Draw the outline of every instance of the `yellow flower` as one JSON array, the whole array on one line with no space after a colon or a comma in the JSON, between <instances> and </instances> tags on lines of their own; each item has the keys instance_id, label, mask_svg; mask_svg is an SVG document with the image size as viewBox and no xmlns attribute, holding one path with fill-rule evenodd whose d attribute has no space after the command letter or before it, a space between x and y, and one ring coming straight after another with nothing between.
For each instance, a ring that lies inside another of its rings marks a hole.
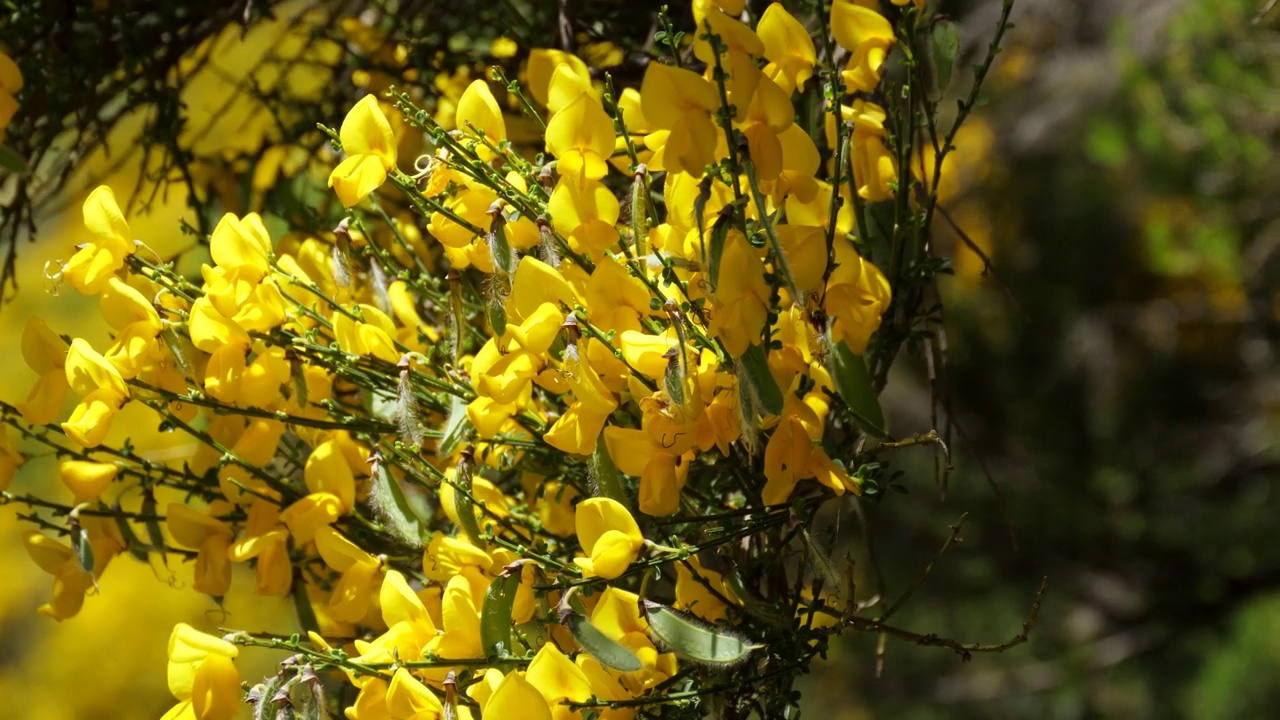
<instances>
[{"instance_id":1,"label":"yellow flower","mask_svg":"<svg viewBox=\"0 0 1280 720\"><path fill-rule=\"evenodd\" d=\"M710 0L694 0L692 4L693 15L697 26L694 43L694 54L707 64L706 77L713 80L717 60L711 44L702 38L706 32L706 25L710 25L710 32L718 35L726 50L719 59L720 66L727 75L725 85L729 104L736 107L736 119L740 120L753 98L758 83L763 74L756 60L764 55L765 48L760 38L746 25L732 17Z\"/></svg>"},{"instance_id":2,"label":"yellow flower","mask_svg":"<svg viewBox=\"0 0 1280 720\"><path fill-rule=\"evenodd\" d=\"M525 679L536 688L551 708L554 720L565 720L579 716L577 712L566 706L566 702L579 703L589 700L593 694L590 682L583 672L551 642L547 642L539 650L526 670Z\"/></svg>"},{"instance_id":3,"label":"yellow flower","mask_svg":"<svg viewBox=\"0 0 1280 720\"><path fill-rule=\"evenodd\" d=\"M448 580L442 599L442 633L434 638L427 646L428 650L443 658L450 659L467 659L484 657L485 653L480 637L480 609L484 596L475 594L470 583L465 577L457 576Z\"/></svg>"},{"instance_id":4,"label":"yellow flower","mask_svg":"<svg viewBox=\"0 0 1280 720\"><path fill-rule=\"evenodd\" d=\"M102 493L118 475L120 468L114 463L109 463L75 460L62 461L59 467L61 480L73 493L77 503L96 502Z\"/></svg>"},{"instance_id":5,"label":"yellow flower","mask_svg":"<svg viewBox=\"0 0 1280 720\"><path fill-rule=\"evenodd\" d=\"M686 173L695 177L702 177L706 165L714 163L718 132L711 115L719 105L715 86L704 78L688 70L651 62L647 68L641 89L641 105L644 116L657 129L669 132L662 147L662 166L671 173Z\"/></svg>"},{"instance_id":6,"label":"yellow flower","mask_svg":"<svg viewBox=\"0 0 1280 720\"><path fill-rule=\"evenodd\" d=\"M67 436L85 447L94 447L101 443L109 429L113 417L129 396L129 390L118 370L84 340L76 337L69 347L64 367L65 375L69 387L84 397L67 422L62 423L62 427Z\"/></svg>"},{"instance_id":7,"label":"yellow flower","mask_svg":"<svg viewBox=\"0 0 1280 720\"><path fill-rule=\"evenodd\" d=\"M40 376L25 401L16 405L26 421L35 425L43 425L53 422L59 414L68 386L64 367L68 345L49 328L45 322L33 315L25 326L21 344L22 354L26 364Z\"/></svg>"},{"instance_id":8,"label":"yellow flower","mask_svg":"<svg viewBox=\"0 0 1280 720\"><path fill-rule=\"evenodd\" d=\"M587 357L597 340L583 338L571 349L567 349L564 370L565 377L576 399L547 431L543 439L548 445L570 454L586 455L593 452L598 438L608 417L617 407L617 402Z\"/></svg>"},{"instance_id":9,"label":"yellow flower","mask_svg":"<svg viewBox=\"0 0 1280 720\"><path fill-rule=\"evenodd\" d=\"M794 123L794 110L788 93L771 79L764 77L760 81L753 98L743 118L742 131L747 138L750 157L755 165L761 182L771 182L776 180L783 168L783 149L779 135Z\"/></svg>"},{"instance_id":10,"label":"yellow flower","mask_svg":"<svg viewBox=\"0 0 1280 720\"><path fill-rule=\"evenodd\" d=\"M873 202L892 198L892 192L888 183L897 183L897 169L895 160L884 144L885 130L883 125L886 115L884 109L874 103L858 100L846 115L854 121L853 132L850 142L855 183L860 197Z\"/></svg>"},{"instance_id":11,"label":"yellow flower","mask_svg":"<svg viewBox=\"0 0 1280 720\"><path fill-rule=\"evenodd\" d=\"M239 711L241 700L240 677L233 661L238 655L238 648L229 642L199 631L184 623L178 623L171 634L168 650L168 683L170 691L179 702L164 715L163 720L231 720Z\"/></svg>"},{"instance_id":12,"label":"yellow flower","mask_svg":"<svg viewBox=\"0 0 1280 720\"><path fill-rule=\"evenodd\" d=\"M687 565L683 562L676 564L677 578L675 591L676 597L675 608L686 609L708 621L714 623L725 617L727 606L724 600L738 602L737 598L729 587L723 575L704 567L698 557L696 554L687 560ZM715 590L713 594L708 587Z\"/></svg>"},{"instance_id":13,"label":"yellow flower","mask_svg":"<svg viewBox=\"0 0 1280 720\"><path fill-rule=\"evenodd\" d=\"M612 122L598 99L587 93L582 93L573 101L554 115L547 126L545 136L548 151L557 158L557 170L561 175L580 179L598 180L608 172L606 161L613 151L615 135Z\"/></svg>"},{"instance_id":14,"label":"yellow flower","mask_svg":"<svg viewBox=\"0 0 1280 720\"><path fill-rule=\"evenodd\" d=\"M519 47L516 41L506 36L500 36L492 40L489 52L490 56L499 59L513 58L518 51Z\"/></svg>"},{"instance_id":15,"label":"yellow flower","mask_svg":"<svg viewBox=\"0 0 1280 720\"><path fill-rule=\"evenodd\" d=\"M617 242L619 235L615 227L620 215L620 204L614 193L600 181L567 175L555 187L548 202L547 208L552 217L552 222L557 231L568 238L570 245L575 251L589 253L593 260L602 257L604 251Z\"/></svg>"},{"instance_id":16,"label":"yellow flower","mask_svg":"<svg viewBox=\"0 0 1280 720\"><path fill-rule=\"evenodd\" d=\"M196 591L217 597L224 596L230 587L231 575L229 549L234 539L234 531L229 525L210 516L220 510L224 511L229 508L225 502L210 508L210 515L200 513L182 504L172 503L166 508L166 523L178 545L198 550L194 571L195 577L193 587Z\"/></svg>"},{"instance_id":17,"label":"yellow flower","mask_svg":"<svg viewBox=\"0 0 1280 720\"><path fill-rule=\"evenodd\" d=\"M528 89L536 101L554 113L559 111L565 102L573 102L574 96L558 97L559 103L553 101L551 92L553 77L561 72L567 73L576 78L575 86L590 88L590 72L585 62L575 55L556 49L538 48L531 50L525 71Z\"/></svg>"},{"instance_id":18,"label":"yellow flower","mask_svg":"<svg viewBox=\"0 0 1280 720\"><path fill-rule=\"evenodd\" d=\"M397 662L404 660L417 660L422 657L424 648L438 636L437 627L420 596L411 589L402 574L390 569L383 578L378 601L387 631L370 642L357 639L354 644L360 655L353 660L360 663ZM387 688L384 682L361 675L349 674L352 683L375 695L365 699L365 706L373 705L378 690ZM387 716L369 714L362 717L384 718Z\"/></svg>"},{"instance_id":19,"label":"yellow flower","mask_svg":"<svg viewBox=\"0 0 1280 720\"><path fill-rule=\"evenodd\" d=\"M483 717L504 718L520 718L524 720L552 720L553 716L548 704L537 688L518 671L512 670L498 684L482 707Z\"/></svg>"},{"instance_id":20,"label":"yellow flower","mask_svg":"<svg viewBox=\"0 0 1280 720\"><path fill-rule=\"evenodd\" d=\"M273 596L283 596L289 592L292 582L292 567L288 554L288 530L281 521L279 507L270 501L256 499L249 508L243 537L228 548L228 558L234 562L245 562L256 558L256 584L255 591L258 595Z\"/></svg>"},{"instance_id":21,"label":"yellow flower","mask_svg":"<svg viewBox=\"0 0 1280 720\"><path fill-rule=\"evenodd\" d=\"M54 576L53 599L38 609L39 614L58 620L66 619L77 614L82 607L86 591L93 586L93 575L80 565L73 550L66 545L36 531L27 531L22 537L28 553L40 568Z\"/></svg>"},{"instance_id":22,"label":"yellow flower","mask_svg":"<svg viewBox=\"0 0 1280 720\"><path fill-rule=\"evenodd\" d=\"M835 0L832 6L830 18L831 31L838 44L850 53L848 64L842 74L848 91L871 92L879 82L883 64L894 41L893 29L889 22L876 11L854 0Z\"/></svg>"},{"instance_id":23,"label":"yellow flower","mask_svg":"<svg viewBox=\"0 0 1280 720\"><path fill-rule=\"evenodd\" d=\"M581 567L585 575L612 579L620 576L636 558L645 541L634 519L624 506L610 498L591 498L579 503L575 511L575 526L578 539L588 558L575 558L575 563Z\"/></svg>"},{"instance_id":24,"label":"yellow flower","mask_svg":"<svg viewBox=\"0 0 1280 720\"><path fill-rule=\"evenodd\" d=\"M731 230L725 243L719 269L717 289L713 294L714 306L709 331L721 339L729 353L736 358L744 354L749 346L758 342L767 320L769 293L769 287L764 278L764 266L757 252L737 230Z\"/></svg>"},{"instance_id":25,"label":"yellow flower","mask_svg":"<svg viewBox=\"0 0 1280 720\"><path fill-rule=\"evenodd\" d=\"M129 238L130 230L109 186L97 186L83 204L84 224L96 239L81 247L63 267L63 275L74 288L85 294L98 294L111 276L123 266L125 257L132 253L133 243Z\"/></svg>"},{"instance_id":26,"label":"yellow flower","mask_svg":"<svg viewBox=\"0 0 1280 720\"><path fill-rule=\"evenodd\" d=\"M384 182L396 163L396 141L389 123L373 95L367 95L359 101L345 117L340 130L340 137L346 157L330 174L328 184L334 189L342 203L349 208L355 206Z\"/></svg>"},{"instance_id":27,"label":"yellow flower","mask_svg":"<svg viewBox=\"0 0 1280 720\"><path fill-rule=\"evenodd\" d=\"M487 143L499 148L507 138L505 123L498 103L484 80L475 80L467 87L458 102L456 121L457 128L465 134L475 138L482 133ZM492 159L494 153L483 143L475 143L475 151L482 160Z\"/></svg>"},{"instance_id":28,"label":"yellow flower","mask_svg":"<svg viewBox=\"0 0 1280 720\"><path fill-rule=\"evenodd\" d=\"M444 709L439 699L430 689L407 670L402 667L397 668L387 689L385 699L387 715L391 720L433 720L443 714Z\"/></svg>"},{"instance_id":29,"label":"yellow flower","mask_svg":"<svg viewBox=\"0 0 1280 720\"><path fill-rule=\"evenodd\" d=\"M342 574L331 593L328 605L329 614L336 620L349 623L361 623L371 610L376 609L376 598L382 583L380 562L331 527L322 527L315 534L316 547L321 557L329 567Z\"/></svg>"},{"instance_id":30,"label":"yellow flower","mask_svg":"<svg viewBox=\"0 0 1280 720\"><path fill-rule=\"evenodd\" d=\"M857 254L850 243L838 240L835 245L835 267L828 281L823 307L832 319L831 338L833 343L844 341L855 354L861 354L865 351L870 338L880 324L883 313L887 310L891 297L888 281L877 267Z\"/></svg>"},{"instance_id":31,"label":"yellow flower","mask_svg":"<svg viewBox=\"0 0 1280 720\"><path fill-rule=\"evenodd\" d=\"M764 56L770 61L763 71L766 76L772 79L789 94L797 89L802 91L807 80L812 76L816 58L816 52L812 37L802 24L787 11L782 3L771 3L764 12L756 30L764 46Z\"/></svg>"}]
</instances>

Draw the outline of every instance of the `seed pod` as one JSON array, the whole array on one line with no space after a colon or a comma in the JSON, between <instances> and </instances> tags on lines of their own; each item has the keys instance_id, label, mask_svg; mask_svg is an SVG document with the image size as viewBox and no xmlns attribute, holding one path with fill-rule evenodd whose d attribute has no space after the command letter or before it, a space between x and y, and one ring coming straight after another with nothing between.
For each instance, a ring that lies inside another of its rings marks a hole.
<instances>
[{"instance_id":1,"label":"seed pod","mask_svg":"<svg viewBox=\"0 0 1280 720\"><path fill-rule=\"evenodd\" d=\"M749 644L736 634L711 628L685 615L660 604L645 600L642 604L642 609L650 625L650 633L654 639L683 658L696 663L714 666L731 666L745 661L752 651L764 646Z\"/></svg>"},{"instance_id":2,"label":"seed pod","mask_svg":"<svg viewBox=\"0 0 1280 720\"><path fill-rule=\"evenodd\" d=\"M648 236L649 232L648 223L648 178L646 165L642 163L637 166L633 178L630 191L630 223L636 255L641 258L649 254Z\"/></svg>"},{"instance_id":3,"label":"seed pod","mask_svg":"<svg viewBox=\"0 0 1280 720\"><path fill-rule=\"evenodd\" d=\"M465 342L466 317L461 284L461 276L457 270L451 268L447 275L450 291L450 303L447 328L453 365L457 366L463 353Z\"/></svg>"},{"instance_id":4,"label":"seed pod","mask_svg":"<svg viewBox=\"0 0 1280 720\"><path fill-rule=\"evenodd\" d=\"M468 540L476 547L484 549L485 547L475 515L471 493L472 485L471 481L474 464L474 446L468 445L461 453L456 468L454 481L456 486L455 496L455 507L459 522Z\"/></svg>"},{"instance_id":5,"label":"seed pod","mask_svg":"<svg viewBox=\"0 0 1280 720\"><path fill-rule=\"evenodd\" d=\"M516 593L522 575L518 568L515 572L502 575L490 582L483 603L480 624L482 646L489 657L502 658L511 655L511 627L513 606Z\"/></svg>"},{"instance_id":6,"label":"seed pod","mask_svg":"<svg viewBox=\"0 0 1280 720\"><path fill-rule=\"evenodd\" d=\"M413 547L422 547L424 538L428 533L425 522L431 517L424 503L422 507L416 507L409 499L401 485L381 462L380 456L375 453L370 457L372 480L369 496L369 503L376 516L397 538Z\"/></svg>"}]
</instances>

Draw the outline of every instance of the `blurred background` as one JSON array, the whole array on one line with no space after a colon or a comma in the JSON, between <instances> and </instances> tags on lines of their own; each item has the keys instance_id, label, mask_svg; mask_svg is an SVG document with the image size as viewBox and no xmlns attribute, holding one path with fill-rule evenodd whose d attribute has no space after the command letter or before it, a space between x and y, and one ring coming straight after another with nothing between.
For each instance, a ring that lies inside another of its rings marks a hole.
<instances>
[{"instance_id":1,"label":"blurred background","mask_svg":"<svg viewBox=\"0 0 1280 720\"><path fill-rule=\"evenodd\" d=\"M860 543L861 528L841 528L840 542L881 569L889 598L914 585L963 514L961 535L894 623L968 642L1000 643L1019 634L1042 576L1050 585L1029 643L1003 653L961 658L947 650L888 641L877 673L877 636L853 635L834 645L804 684L807 717L1151 717L1244 718L1280 717L1280 497L1280 377L1275 366L1280 313L1280 12L1267 0L1020 0L985 94L989 100L960 135L941 202L951 220L935 222L935 253L954 258L955 277L945 281L947 364L933 369L944 398L938 422L950 439L954 471L942 485L930 445L900 450L891 458L905 491L863 508L870 547ZM43 269L82 239L79 206L88 189L104 181L128 202L133 233L161 254L193 246L223 211L267 210L299 227L331 225L316 186L334 162L315 121L336 126L355 97L396 83L442 111L486 65L501 64L516 77L522 52L544 46L571 48L625 82L640 75L619 48L642 46L655 28L651 5L619 2L501 3L399 2L244 2L160 8L134 0L70 3L34 0L7 5L0 44L23 67L27 88L4 142L31 161L35 174L0 182L0 244L16 249L0 329L12 348L28 316L37 311L62 332L91 334L97 309L71 291L55 295ZM171 704L164 686L165 643L174 622L263 628L286 620L290 609L256 597L229 596L223 608L186 590L190 569L114 562L80 616L59 624L35 615L52 582L25 556L13 508L0 508L0 694L13 718L156 718ZM928 368L904 357L884 396L893 432L900 437L931 428ZM982 59L1000 3L975 0L939 5L960 23L963 58ZM20 400L35 377L13 352L0 353L0 398ZM19 491L56 483L53 462L36 456L14 483ZM262 673L279 658L250 653ZM951 93L966 90L970 73L959 73Z\"/></svg>"}]
</instances>

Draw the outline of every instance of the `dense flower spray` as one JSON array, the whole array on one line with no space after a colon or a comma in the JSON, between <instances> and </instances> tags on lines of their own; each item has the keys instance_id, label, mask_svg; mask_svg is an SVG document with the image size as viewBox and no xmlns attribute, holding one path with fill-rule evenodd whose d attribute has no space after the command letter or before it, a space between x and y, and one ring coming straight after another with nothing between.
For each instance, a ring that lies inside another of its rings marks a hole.
<instances>
[{"instance_id":1,"label":"dense flower spray","mask_svg":"<svg viewBox=\"0 0 1280 720\"><path fill-rule=\"evenodd\" d=\"M638 86L619 89L576 56L552 49L529 52L526 85L467 81L434 118L396 89L358 101L331 137L344 154L327 179L338 201L332 233L274 235L262 216L226 214L208 238L209 261L191 278L142 252L109 187L95 189L82 208L92 238L61 266L61 281L99 299L110 342L64 337L33 319L21 347L38 380L26 401L3 409L6 423L27 441L56 449L68 504L5 492L4 499L53 513L25 538L32 558L54 577L53 599L39 611L61 620L74 615L116 554L178 556L193 565L193 590L218 598L233 590L235 564L254 566L256 594L294 596L300 627L214 637L180 624L170 640L170 685L177 702L166 718L230 718L242 698L235 661L241 645L288 649L293 657L246 696L260 718L284 707L310 718L341 709L349 719L636 717L794 713L791 683L839 630L889 628L861 613L875 606L878 589L854 589L852 569L836 568L813 528L819 508L843 513L840 497L878 498L888 484L880 452L937 440L937 434L893 441L876 398L899 347L931 328L920 294L946 266L929 257L926 232L937 178L908 184L913 143L938 132L935 104L913 104L919 57L900 88L882 91L893 48L936 36L942 21L911 5L883 14L874 2L837 1L817 19L830 36L813 38L780 2L752 20L740 2L695 0L691 33L666 28ZM416 132L435 145L405 173L400 139ZM153 448L125 412L188 442ZM512 141L513 107L542 131L533 144ZM0 476L5 484L23 459L7 440L0 448ZM932 44L932 63L955 61Z\"/></svg>"}]
</instances>

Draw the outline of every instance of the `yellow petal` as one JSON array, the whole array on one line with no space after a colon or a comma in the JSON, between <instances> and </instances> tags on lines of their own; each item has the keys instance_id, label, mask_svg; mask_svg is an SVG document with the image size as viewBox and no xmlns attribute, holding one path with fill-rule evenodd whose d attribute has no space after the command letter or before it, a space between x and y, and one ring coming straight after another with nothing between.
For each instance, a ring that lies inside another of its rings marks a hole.
<instances>
[{"instance_id":1,"label":"yellow petal","mask_svg":"<svg viewBox=\"0 0 1280 720\"><path fill-rule=\"evenodd\" d=\"M104 463L75 460L67 460L60 464L60 476L63 482L73 493L78 503L94 502L119 473L119 466L113 463Z\"/></svg>"},{"instance_id":2,"label":"yellow petal","mask_svg":"<svg viewBox=\"0 0 1280 720\"><path fill-rule=\"evenodd\" d=\"M489 143L498 147L506 138L505 122L498 104L485 80L474 80L459 98L455 124L459 130L471 135L481 132ZM482 159L491 158L492 152L483 145L478 145L476 150Z\"/></svg>"},{"instance_id":3,"label":"yellow petal","mask_svg":"<svg viewBox=\"0 0 1280 720\"><path fill-rule=\"evenodd\" d=\"M591 684L579 668L552 643L548 642L543 645L527 668L525 679L539 691L548 703L557 704L564 699L573 702L584 702L593 696Z\"/></svg>"},{"instance_id":4,"label":"yellow petal","mask_svg":"<svg viewBox=\"0 0 1280 720\"><path fill-rule=\"evenodd\" d=\"M519 718L523 720L552 720L552 713L546 701L535 686L525 679L521 673L513 669L502 681L493 692L483 709L485 717L502 718Z\"/></svg>"},{"instance_id":5,"label":"yellow petal","mask_svg":"<svg viewBox=\"0 0 1280 720\"><path fill-rule=\"evenodd\" d=\"M73 411L71 417L65 422L61 423L61 427L68 438L87 448L99 446L110 430L112 420L127 398L111 388L96 390L85 396Z\"/></svg>"},{"instance_id":6,"label":"yellow petal","mask_svg":"<svg viewBox=\"0 0 1280 720\"><path fill-rule=\"evenodd\" d=\"M428 687L404 668L397 668L387 691L386 700L387 710L393 718L402 719L435 717L443 712L443 707L439 699ZM416 713L426 714L421 716Z\"/></svg>"},{"instance_id":7,"label":"yellow petal","mask_svg":"<svg viewBox=\"0 0 1280 720\"><path fill-rule=\"evenodd\" d=\"M342 124L339 135L348 158L355 155L366 155L373 156L382 168L383 176L395 165L397 144L392 129L375 96L371 94L361 99L347 114Z\"/></svg>"},{"instance_id":8,"label":"yellow petal","mask_svg":"<svg viewBox=\"0 0 1280 720\"><path fill-rule=\"evenodd\" d=\"M129 396L128 388L118 371L99 353L82 338L74 338L68 351L65 367L66 376L69 386L80 395L87 395L101 389L110 389L123 396Z\"/></svg>"},{"instance_id":9,"label":"yellow petal","mask_svg":"<svg viewBox=\"0 0 1280 720\"><path fill-rule=\"evenodd\" d=\"M328 179L328 186L334 189L343 205L347 207L354 207L387 180L387 169L385 164L378 156L366 154L349 155L332 171Z\"/></svg>"},{"instance_id":10,"label":"yellow petal","mask_svg":"<svg viewBox=\"0 0 1280 720\"><path fill-rule=\"evenodd\" d=\"M131 251L130 228L118 206L113 193L109 187L103 185L96 188L90 193L83 206L83 217L86 228L97 237L97 245L107 251L116 259L121 259Z\"/></svg>"},{"instance_id":11,"label":"yellow petal","mask_svg":"<svg viewBox=\"0 0 1280 720\"><path fill-rule=\"evenodd\" d=\"M256 280L264 276L270 271L267 257L271 251L271 241L260 217L255 213L247 214L243 220L231 213L226 213L215 228L210 238L210 254L217 266L228 269L249 268L256 274Z\"/></svg>"},{"instance_id":12,"label":"yellow petal","mask_svg":"<svg viewBox=\"0 0 1280 720\"><path fill-rule=\"evenodd\" d=\"M231 658L224 655L211 655L201 662L195 674L191 695L192 704L196 715L200 720L232 720L240 710L242 693L240 687L240 677Z\"/></svg>"}]
</instances>

